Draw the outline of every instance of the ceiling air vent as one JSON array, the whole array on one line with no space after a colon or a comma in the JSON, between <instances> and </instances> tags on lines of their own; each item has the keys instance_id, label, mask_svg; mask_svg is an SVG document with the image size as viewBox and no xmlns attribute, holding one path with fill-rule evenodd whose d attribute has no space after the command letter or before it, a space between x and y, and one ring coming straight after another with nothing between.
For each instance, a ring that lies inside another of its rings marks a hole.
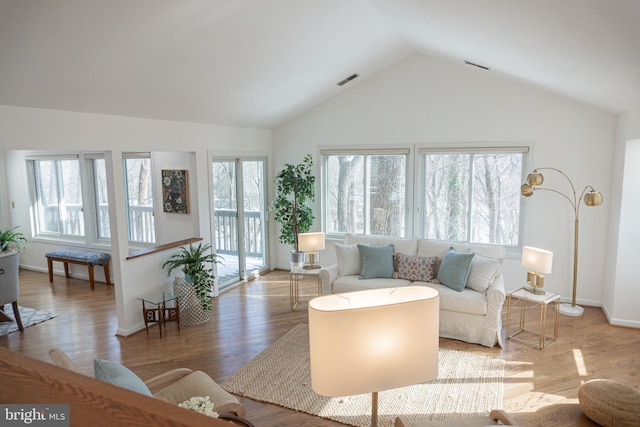
<instances>
[{"instance_id":1,"label":"ceiling air vent","mask_svg":"<svg viewBox=\"0 0 640 427\"><path fill-rule=\"evenodd\" d=\"M488 67L481 65L469 61L465 61L464 60L465 64L479 68L489 71L490 69Z\"/></svg>"},{"instance_id":2,"label":"ceiling air vent","mask_svg":"<svg viewBox=\"0 0 640 427\"><path fill-rule=\"evenodd\" d=\"M358 74L352 74L352 75L348 77L337 83L338 86L342 86L353 80L359 76Z\"/></svg>"}]
</instances>

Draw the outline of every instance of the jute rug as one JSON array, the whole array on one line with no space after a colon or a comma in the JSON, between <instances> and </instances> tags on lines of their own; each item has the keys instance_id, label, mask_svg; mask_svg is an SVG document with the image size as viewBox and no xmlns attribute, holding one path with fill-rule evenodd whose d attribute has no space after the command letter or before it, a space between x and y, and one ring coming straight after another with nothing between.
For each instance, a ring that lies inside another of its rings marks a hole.
<instances>
[{"instance_id":1,"label":"jute rug","mask_svg":"<svg viewBox=\"0 0 640 427\"><path fill-rule=\"evenodd\" d=\"M371 395L366 394L334 398L320 396L311 389L308 329L307 324L300 324L233 374L220 385L230 393L277 405L351 425L365 427L370 425ZM396 417L401 414L416 420L425 419L435 420L474 415L486 415L490 410L502 408L504 385L504 361L470 353L441 349L439 353L439 378L426 383L379 392L379 426L391 427Z\"/></svg>"},{"instance_id":2,"label":"jute rug","mask_svg":"<svg viewBox=\"0 0 640 427\"><path fill-rule=\"evenodd\" d=\"M40 311L31 308L19 306L20 317L24 328L26 328L35 324L57 317L58 315ZM0 336L8 334L19 330L17 323L15 322L13 310L11 303L4 306L4 313L14 321L6 322L0 322Z\"/></svg>"}]
</instances>

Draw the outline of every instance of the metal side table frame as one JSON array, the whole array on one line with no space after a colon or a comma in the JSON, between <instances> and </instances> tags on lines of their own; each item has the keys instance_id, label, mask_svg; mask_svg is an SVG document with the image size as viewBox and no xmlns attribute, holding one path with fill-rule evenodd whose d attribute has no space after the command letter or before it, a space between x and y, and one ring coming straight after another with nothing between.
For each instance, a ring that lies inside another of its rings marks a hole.
<instances>
[{"instance_id":1,"label":"metal side table frame","mask_svg":"<svg viewBox=\"0 0 640 427\"><path fill-rule=\"evenodd\" d=\"M556 294L548 293L537 295L520 288L507 294L507 327L506 334L508 340L514 340L538 349L543 349L547 345L557 340L558 334L559 311L560 295ZM527 309L536 307L536 305L540 305L540 330L536 331L525 328L525 313ZM548 305L554 303L555 315L553 336L546 335L547 323L547 309ZM511 308L519 306L520 311L518 328L512 333L511 330ZM529 333L539 338L538 343L528 341L517 336L524 332Z\"/></svg>"},{"instance_id":2,"label":"metal side table frame","mask_svg":"<svg viewBox=\"0 0 640 427\"><path fill-rule=\"evenodd\" d=\"M322 284L319 274L320 272L320 268L312 269L294 268L289 272L290 288L290 307L291 311L294 311L300 301L299 296L299 285L302 280L307 276L311 277L315 277L317 281L317 288L318 296L322 295L321 294Z\"/></svg>"}]
</instances>

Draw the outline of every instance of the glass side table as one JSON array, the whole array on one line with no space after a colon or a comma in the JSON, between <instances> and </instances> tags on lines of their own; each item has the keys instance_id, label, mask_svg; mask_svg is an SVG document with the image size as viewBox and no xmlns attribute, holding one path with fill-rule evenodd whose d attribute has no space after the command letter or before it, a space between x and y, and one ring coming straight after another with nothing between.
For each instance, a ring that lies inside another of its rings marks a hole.
<instances>
[{"instance_id":1,"label":"glass side table","mask_svg":"<svg viewBox=\"0 0 640 427\"><path fill-rule=\"evenodd\" d=\"M300 301L299 296L299 286L301 281L307 276L316 278L317 282L317 293L319 297L321 295L322 283L319 275L321 268L307 269L297 267L293 267L289 273L290 285L290 307L291 311L294 311Z\"/></svg>"},{"instance_id":2,"label":"glass side table","mask_svg":"<svg viewBox=\"0 0 640 427\"><path fill-rule=\"evenodd\" d=\"M180 320L179 298L170 292L156 292L136 298L142 302L143 317L147 334L149 333L149 324L158 323L160 336L162 339L162 327L165 326L167 321L176 321L178 325L178 332L180 329ZM166 306L169 304L173 306Z\"/></svg>"},{"instance_id":3,"label":"glass side table","mask_svg":"<svg viewBox=\"0 0 640 427\"><path fill-rule=\"evenodd\" d=\"M552 343L557 339L558 335L559 308L560 300L560 295L547 292L543 294L534 294L525 290L523 287L507 294L507 340L514 340L519 342L539 349L543 349L547 343ZM525 328L525 311L536 308L538 305L540 309L540 329L537 331ZM546 332L547 310L548 305L554 303L555 315L553 335L549 336ZM511 330L511 314L512 308L516 308L520 308L518 328L512 333ZM536 337L538 342L526 340L517 336L524 333Z\"/></svg>"}]
</instances>

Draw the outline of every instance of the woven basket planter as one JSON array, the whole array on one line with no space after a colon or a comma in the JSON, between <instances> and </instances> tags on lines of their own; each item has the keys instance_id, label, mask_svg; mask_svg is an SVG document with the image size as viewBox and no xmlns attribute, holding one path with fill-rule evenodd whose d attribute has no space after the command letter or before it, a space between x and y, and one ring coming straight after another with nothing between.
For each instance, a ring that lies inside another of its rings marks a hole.
<instances>
[{"instance_id":1,"label":"woven basket planter","mask_svg":"<svg viewBox=\"0 0 640 427\"><path fill-rule=\"evenodd\" d=\"M174 291L175 296L179 298L180 318L180 325L198 325L208 322L211 318L211 310L206 311L202 309L201 301L197 297L195 290L192 284L188 282L182 277L176 277L173 283Z\"/></svg>"}]
</instances>

